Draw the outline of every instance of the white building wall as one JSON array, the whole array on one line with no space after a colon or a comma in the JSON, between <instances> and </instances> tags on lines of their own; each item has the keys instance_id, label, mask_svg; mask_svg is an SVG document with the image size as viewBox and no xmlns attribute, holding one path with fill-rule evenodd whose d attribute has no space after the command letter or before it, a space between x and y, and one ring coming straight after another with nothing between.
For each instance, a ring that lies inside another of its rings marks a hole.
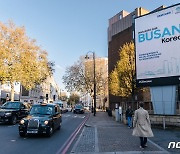
<instances>
[{"instance_id":1,"label":"white building wall","mask_svg":"<svg viewBox=\"0 0 180 154\"><path fill-rule=\"evenodd\" d=\"M1 85L0 83L0 101L4 101L3 102L6 100L7 94L10 100L11 95L11 87L9 82L6 83ZM16 83L14 83L14 100L19 100L20 96L20 83L18 82Z\"/></svg>"},{"instance_id":2,"label":"white building wall","mask_svg":"<svg viewBox=\"0 0 180 154\"><path fill-rule=\"evenodd\" d=\"M28 96L21 96L21 101L23 101L35 103L47 102L49 103L54 101L54 96L56 101L57 99L58 101L59 93L59 88L56 83L54 79L54 77L48 77L44 82L39 85L37 85L34 89L30 90ZM46 100L46 95L48 95L48 100Z\"/></svg>"}]
</instances>

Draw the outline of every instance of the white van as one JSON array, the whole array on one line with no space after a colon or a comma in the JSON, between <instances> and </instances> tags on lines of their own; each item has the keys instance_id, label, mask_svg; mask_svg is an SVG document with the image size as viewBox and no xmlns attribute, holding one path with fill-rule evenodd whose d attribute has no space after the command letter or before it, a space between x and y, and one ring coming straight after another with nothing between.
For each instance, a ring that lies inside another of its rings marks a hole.
<instances>
[{"instance_id":1,"label":"white van","mask_svg":"<svg viewBox=\"0 0 180 154\"><path fill-rule=\"evenodd\" d=\"M52 102L55 104L58 104L59 105L62 112L63 113L67 112L67 102L66 102L60 100Z\"/></svg>"}]
</instances>

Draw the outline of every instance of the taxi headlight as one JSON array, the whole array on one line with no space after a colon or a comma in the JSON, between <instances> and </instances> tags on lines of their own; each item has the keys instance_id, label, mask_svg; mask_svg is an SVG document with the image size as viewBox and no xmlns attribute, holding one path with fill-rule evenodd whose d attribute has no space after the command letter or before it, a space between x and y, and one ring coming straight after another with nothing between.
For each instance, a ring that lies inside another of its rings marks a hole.
<instances>
[{"instance_id":1,"label":"taxi headlight","mask_svg":"<svg viewBox=\"0 0 180 154\"><path fill-rule=\"evenodd\" d=\"M47 125L48 123L47 119L45 122L44 120L44 124Z\"/></svg>"},{"instance_id":2,"label":"taxi headlight","mask_svg":"<svg viewBox=\"0 0 180 154\"><path fill-rule=\"evenodd\" d=\"M26 122L22 119L20 122L20 124L24 124Z\"/></svg>"}]
</instances>

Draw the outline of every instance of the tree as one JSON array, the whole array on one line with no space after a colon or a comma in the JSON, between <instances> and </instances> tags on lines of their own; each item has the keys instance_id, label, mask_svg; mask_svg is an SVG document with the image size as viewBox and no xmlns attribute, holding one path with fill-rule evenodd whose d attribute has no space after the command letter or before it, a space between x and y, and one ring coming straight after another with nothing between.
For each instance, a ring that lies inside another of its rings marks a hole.
<instances>
[{"instance_id":1,"label":"tree","mask_svg":"<svg viewBox=\"0 0 180 154\"><path fill-rule=\"evenodd\" d=\"M74 105L78 103L79 103L80 99L80 97L78 93L73 93L75 92L71 93L69 98L68 101L69 106L70 105Z\"/></svg>"},{"instance_id":2,"label":"tree","mask_svg":"<svg viewBox=\"0 0 180 154\"><path fill-rule=\"evenodd\" d=\"M79 91L83 91L83 90L86 85L85 83L87 82L85 77L84 74L84 63L83 65L84 61L81 59L80 59L71 66L66 68L65 74L62 79L63 79L63 83L65 84L65 88L66 88L68 92Z\"/></svg>"},{"instance_id":3,"label":"tree","mask_svg":"<svg viewBox=\"0 0 180 154\"><path fill-rule=\"evenodd\" d=\"M84 57L80 57L80 59L75 63L71 66L66 68L65 74L63 77L63 83L65 84L65 88L70 92L75 91L81 92L88 93L92 96L93 96L94 78L93 61L92 59L87 60L86 61ZM106 77L103 75L104 73L100 67L99 68L100 64L96 59L96 76L95 74L96 82L96 91L97 95L101 93L105 83L107 83L107 75Z\"/></svg>"},{"instance_id":4,"label":"tree","mask_svg":"<svg viewBox=\"0 0 180 154\"><path fill-rule=\"evenodd\" d=\"M49 67L47 57L47 52L42 50L37 44L36 46L36 41L33 39L31 39L26 35L24 27L16 27L14 23L10 21L7 25L4 24L0 22L0 56L0 82L3 83L10 82L11 88L11 101L15 100L14 99L14 86L15 82L19 82L28 90L32 88L37 84L41 83L44 79L45 80L47 76L51 74L51 67Z\"/></svg>"},{"instance_id":5,"label":"tree","mask_svg":"<svg viewBox=\"0 0 180 154\"><path fill-rule=\"evenodd\" d=\"M66 92L65 91L61 91L60 89L60 100L65 101L66 101L68 97Z\"/></svg>"},{"instance_id":6,"label":"tree","mask_svg":"<svg viewBox=\"0 0 180 154\"><path fill-rule=\"evenodd\" d=\"M111 72L110 77L109 83L110 93L117 96L129 97L131 94L133 97L134 93L135 88L136 90L135 77L135 59L134 46L133 42L131 42L123 45L123 47L121 47L119 52L120 58L120 59L117 63L115 69Z\"/></svg>"}]
</instances>

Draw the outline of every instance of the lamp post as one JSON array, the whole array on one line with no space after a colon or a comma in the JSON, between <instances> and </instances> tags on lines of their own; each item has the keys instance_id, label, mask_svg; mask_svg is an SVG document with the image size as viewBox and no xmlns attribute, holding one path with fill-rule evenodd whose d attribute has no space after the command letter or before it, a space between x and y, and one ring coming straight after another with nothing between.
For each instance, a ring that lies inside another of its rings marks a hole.
<instances>
[{"instance_id":1,"label":"lamp post","mask_svg":"<svg viewBox=\"0 0 180 154\"><path fill-rule=\"evenodd\" d=\"M93 54L93 61L94 71L93 75L94 73L94 109L93 107L94 111L94 117L96 114L96 79L95 74L96 76L95 67L95 52L90 51L88 52L87 53L85 59L89 59L88 54L91 53Z\"/></svg>"}]
</instances>

